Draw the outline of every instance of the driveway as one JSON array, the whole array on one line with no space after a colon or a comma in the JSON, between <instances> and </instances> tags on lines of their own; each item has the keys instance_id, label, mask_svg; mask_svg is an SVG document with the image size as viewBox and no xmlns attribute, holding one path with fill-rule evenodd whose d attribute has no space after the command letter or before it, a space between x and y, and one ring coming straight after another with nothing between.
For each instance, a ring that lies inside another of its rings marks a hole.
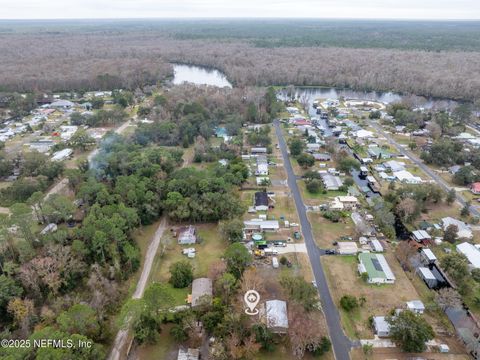
<instances>
[{"instance_id":1,"label":"driveway","mask_svg":"<svg viewBox=\"0 0 480 360\"><path fill-rule=\"evenodd\" d=\"M307 253L307 249L305 243L301 243L299 244L288 244L284 247L274 247L274 249L278 251L278 254L295 253Z\"/></svg>"},{"instance_id":2,"label":"driveway","mask_svg":"<svg viewBox=\"0 0 480 360\"><path fill-rule=\"evenodd\" d=\"M299 217L306 248L309 258L324 311L335 358L338 360L349 360L349 353L352 343L345 335L341 327L340 318L339 314L331 296L323 269L320 260L320 253L315 243L310 223L307 217L306 210L297 184L295 175L288 155L287 146L281 130L279 121L275 119L274 125L280 148L284 161L285 169L288 176L288 185L294 197L295 203Z\"/></svg>"}]
</instances>

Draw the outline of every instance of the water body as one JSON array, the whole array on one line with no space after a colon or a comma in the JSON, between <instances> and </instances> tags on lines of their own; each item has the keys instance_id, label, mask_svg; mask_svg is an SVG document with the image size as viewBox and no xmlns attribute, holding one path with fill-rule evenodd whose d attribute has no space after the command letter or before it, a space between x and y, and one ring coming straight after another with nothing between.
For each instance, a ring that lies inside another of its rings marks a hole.
<instances>
[{"instance_id":1,"label":"water body","mask_svg":"<svg viewBox=\"0 0 480 360\"><path fill-rule=\"evenodd\" d=\"M340 89L329 87L296 87L294 96L298 99L307 99L309 106L311 115L316 115L315 111L311 106L314 100L321 98L326 99L338 99L342 97L349 99L368 100L381 102L387 104L400 101L407 96L392 92L364 91L359 91L347 89ZM201 85L207 85L232 88L232 85L221 71L200 66L180 64L173 64L174 72L173 84L178 85L186 82ZM417 97L415 101L415 106L428 109L433 108L449 108L458 104L452 100ZM287 100L287 91L284 89L279 91L279 99Z\"/></svg>"},{"instance_id":2,"label":"water body","mask_svg":"<svg viewBox=\"0 0 480 360\"><path fill-rule=\"evenodd\" d=\"M338 99L342 97L346 99L363 100L367 100L380 102L387 104L400 101L408 96L392 92L364 91L359 91L347 89L339 89L327 87L297 87L295 90L295 99L305 99L309 103L310 107L316 99ZM420 97L415 97L415 106L428 109L433 108L443 109L444 108L449 108L456 105L458 103L452 100ZM279 98L286 100L288 97L286 88L279 92Z\"/></svg>"},{"instance_id":3,"label":"water body","mask_svg":"<svg viewBox=\"0 0 480 360\"><path fill-rule=\"evenodd\" d=\"M177 85L185 83L192 83L198 85L208 85L220 87L225 87L232 88L232 84L231 84L223 73L215 69L210 69L203 67L189 65L177 64L173 64L174 69L174 73L173 84Z\"/></svg>"}]
</instances>

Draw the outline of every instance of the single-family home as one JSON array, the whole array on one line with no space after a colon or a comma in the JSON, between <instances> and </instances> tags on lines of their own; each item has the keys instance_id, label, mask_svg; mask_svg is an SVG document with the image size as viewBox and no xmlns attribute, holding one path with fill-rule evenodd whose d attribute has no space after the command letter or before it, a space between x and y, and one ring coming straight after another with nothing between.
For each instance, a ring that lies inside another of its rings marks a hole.
<instances>
[{"instance_id":1,"label":"single-family home","mask_svg":"<svg viewBox=\"0 0 480 360\"><path fill-rule=\"evenodd\" d=\"M52 108L63 109L70 109L74 107L76 105L72 102L67 100L63 100L62 99L55 101L48 105L48 107Z\"/></svg>"},{"instance_id":2,"label":"single-family home","mask_svg":"<svg viewBox=\"0 0 480 360\"><path fill-rule=\"evenodd\" d=\"M320 144L314 143L308 143L306 146L306 151L310 153L312 153L317 152L320 148Z\"/></svg>"},{"instance_id":3,"label":"single-family home","mask_svg":"<svg viewBox=\"0 0 480 360\"><path fill-rule=\"evenodd\" d=\"M337 246L337 250L336 252L341 255L354 255L358 253L358 248L356 243L354 242L345 242L341 241L343 242L338 242Z\"/></svg>"},{"instance_id":4,"label":"single-family home","mask_svg":"<svg viewBox=\"0 0 480 360\"><path fill-rule=\"evenodd\" d=\"M269 184L270 180L268 176L257 176L256 178L256 182L257 186L264 186Z\"/></svg>"},{"instance_id":5,"label":"single-family home","mask_svg":"<svg viewBox=\"0 0 480 360\"><path fill-rule=\"evenodd\" d=\"M374 316L373 319L373 324L374 330L376 335L380 337L389 337L390 335L390 325L386 320L384 316Z\"/></svg>"},{"instance_id":6,"label":"single-family home","mask_svg":"<svg viewBox=\"0 0 480 360\"><path fill-rule=\"evenodd\" d=\"M448 170L450 174L455 175L461 168L461 166L459 165L455 165L450 167L449 168Z\"/></svg>"},{"instance_id":7,"label":"single-family home","mask_svg":"<svg viewBox=\"0 0 480 360\"><path fill-rule=\"evenodd\" d=\"M265 147L255 147L251 148L251 154L267 154L267 148Z\"/></svg>"},{"instance_id":8,"label":"single-family home","mask_svg":"<svg viewBox=\"0 0 480 360\"><path fill-rule=\"evenodd\" d=\"M383 163L383 164L386 169L390 169L392 172L396 172L400 171L405 170L405 164L402 162L401 162L394 160L390 160Z\"/></svg>"},{"instance_id":9,"label":"single-family home","mask_svg":"<svg viewBox=\"0 0 480 360\"><path fill-rule=\"evenodd\" d=\"M255 175L259 176L263 176L268 175L269 171L268 166L268 161L266 155L257 155L256 160L257 168L255 174Z\"/></svg>"},{"instance_id":10,"label":"single-family home","mask_svg":"<svg viewBox=\"0 0 480 360\"><path fill-rule=\"evenodd\" d=\"M62 140L66 141L70 140L75 133L78 129L78 126L71 125L69 126L60 126L60 136Z\"/></svg>"},{"instance_id":11,"label":"single-family home","mask_svg":"<svg viewBox=\"0 0 480 360\"><path fill-rule=\"evenodd\" d=\"M198 306L198 305L211 303L213 293L212 290L212 280L209 278L198 278L193 280L192 285L191 306L194 307Z\"/></svg>"},{"instance_id":12,"label":"single-family home","mask_svg":"<svg viewBox=\"0 0 480 360\"><path fill-rule=\"evenodd\" d=\"M451 217L446 217L442 219L442 227L445 232L448 227L448 226L453 225L457 226L458 229L457 234L458 238L470 239L473 238L473 234L471 229L469 225L461 221Z\"/></svg>"},{"instance_id":13,"label":"single-family home","mask_svg":"<svg viewBox=\"0 0 480 360\"><path fill-rule=\"evenodd\" d=\"M406 170L403 170L399 171L393 172L393 176L399 181L403 183L412 184L419 184L423 182L423 181L420 177L416 176L415 176L408 171Z\"/></svg>"},{"instance_id":14,"label":"single-family home","mask_svg":"<svg viewBox=\"0 0 480 360\"><path fill-rule=\"evenodd\" d=\"M358 256L359 261L358 270L360 274L367 273L368 277L367 279L368 283L377 284L384 284L382 283L393 284L396 279L384 256L382 254L372 253L360 253Z\"/></svg>"},{"instance_id":15,"label":"single-family home","mask_svg":"<svg viewBox=\"0 0 480 360\"><path fill-rule=\"evenodd\" d=\"M53 147L55 144L52 140L45 138L41 139L40 139L30 142L29 145L30 150L34 150L37 151L41 153L45 153L49 151L51 147Z\"/></svg>"},{"instance_id":16,"label":"single-family home","mask_svg":"<svg viewBox=\"0 0 480 360\"><path fill-rule=\"evenodd\" d=\"M269 204L269 200L268 195L266 192L262 191L263 192L256 192L254 196L254 206L255 210L260 211L267 211L269 207L268 204Z\"/></svg>"},{"instance_id":17,"label":"single-family home","mask_svg":"<svg viewBox=\"0 0 480 360\"><path fill-rule=\"evenodd\" d=\"M252 232L258 231L273 232L279 230L279 222L276 220L250 219L252 220L248 220L244 221L244 226L246 231L251 233Z\"/></svg>"},{"instance_id":18,"label":"single-family home","mask_svg":"<svg viewBox=\"0 0 480 360\"><path fill-rule=\"evenodd\" d=\"M479 195L480 193L480 182L475 182L470 185L470 191L474 194Z\"/></svg>"},{"instance_id":19,"label":"single-family home","mask_svg":"<svg viewBox=\"0 0 480 360\"><path fill-rule=\"evenodd\" d=\"M362 235L366 236L370 236L374 235L374 230L372 226L368 223L360 213L356 212L352 212L351 217L351 218L355 225L357 231Z\"/></svg>"},{"instance_id":20,"label":"single-family home","mask_svg":"<svg viewBox=\"0 0 480 360\"><path fill-rule=\"evenodd\" d=\"M412 232L412 239L419 243L423 243L430 242L432 238L431 237L425 230L416 230Z\"/></svg>"},{"instance_id":21,"label":"single-family home","mask_svg":"<svg viewBox=\"0 0 480 360\"><path fill-rule=\"evenodd\" d=\"M392 157L392 155L387 149L377 146L370 146L367 150L368 153L370 157L371 157L374 159L388 159Z\"/></svg>"},{"instance_id":22,"label":"single-family home","mask_svg":"<svg viewBox=\"0 0 480 360\"><path fill-rule=\"evenodd\" d=\"M328 205L329 210L336 211L342 211L344 208L344 206L342 202L340 202L336 197L331 203L330 201L329 207Z\"/></svg>"},{"instance_id":23,"label":"single-family home","mask_svg":"<svg viewBox=\"0 0 480 360\"><path fill-rule=\"evenodd\" d=\"M193 244L196 243L196 238L197 240L196 234L196 230L194 226L190 225L181 229L178 238L178 244L185 245Z\"/></svg>"},{"instance_id":24,"label":"single-family home","mask_svg":"<svg viewBox=\"0 0 480 360\"><path fill-rule=\"evenodd\" d=\"M51 161L63 161L69 158L73 153L73 149L69 148L65 148L65 149L58 151L53 154L51 158Z\"/></svg>"},{"instance_id":25,"label":"single-family home","mask_svg":"<svg viewBox=\"0 0 480 360\"><path fill-rule=\"evenodd\" d=\"M464 242L455 246L458 252L462 253L466 257L472 268L480 268L480 251L477 247L472 244L467 242Z\"/></svg>"},{"instance_id":26,"label":"single-family home","mask_svg":"<svg viewBox=\"0 0 480 360\"><path fill-rule=\"evenodd\" d=\"M289 325L288 322L287 303L282 300L269 300L265 302L265 320L267 328L274 333L285 334L288 330Z\"/></svg>"},{"instance_id":27,"label":"single-family home","mask_svg":"<svg viewBox=\"0 0 480 360\"><path fill-rule=\"evenodd\" d=\"M346 210L354 210L357 208L358 204L359 203L357 198L354 196L339 196L335 197L335 200L343 204L343 208Z\"/></svg>"},{"instance_id":28,"label":"single-family home","mask_svg":"<svg viewBox=\"0 0 480 360\"><path fill-rule=\"evenodd\" d=\"M374 238L373 238L371 239L370 240L370 245L372 249L373 252L383 252L384 250L384 249L381 243L378 239Z\"/></svg>"},{"instance_id":29,"label":"single-family home","mask_svg":"<svg viewBox=\"0 0 480 360\"><path fill-rule=\"evenodd\" d=\"M407 309L415 313L419 314L423 314L425 310L425 306L421 300L414 300L410 301L407 301L406 303Z\"/></svg>"},{"instance_id":30,"label":"single-family home","mask_svg":"<svg viewBox=\"0 0 480 360\"><path fill-rule=\"evenodd\" d=\"M358 138L370 138L374 137L374 136L373 132L366 130L362 129L353 133L354 136Z\"/></svg>"},{"instance_id":31,"label":"single-family home","mask_svg":"<svg viewBox=\"0 0 480 360\"><path fill-rule=\"evenodd\" d=\"M324 185L327 190L333 190L331 191L338 190L342 185L343 187L343 182L340 178L340 177L330 174L326 173L322 173L321 175L322 181Z\"/></svg>"},{"instance_id":32,"label":"single-family home","mask_svg":"<svg viewBox=\"0 0 480 360\"><path fill-rule=\"evenodd\" d=\"M199 349L187 348L180 347L178 352L177 359L178 360L199 360L200 358L200 351Z\"/></svg>"},{"instance_id":33,"label":"single-family home","mask_svg":"<svg viewBox=\"0 0 480 360\"><path fill-rule=\"evenodd\" d=\"M313 153L312 155L316 161L329 161L331 160L331 156L329 154L323 153Z\"/></svg>"}]
</instances>

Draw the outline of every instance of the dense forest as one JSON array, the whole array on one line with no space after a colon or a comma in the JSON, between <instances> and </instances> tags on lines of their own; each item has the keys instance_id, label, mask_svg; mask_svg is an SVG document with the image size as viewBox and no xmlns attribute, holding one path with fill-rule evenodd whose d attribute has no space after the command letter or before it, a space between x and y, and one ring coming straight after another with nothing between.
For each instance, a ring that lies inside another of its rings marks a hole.
<instances>
[{"instance_id":1,"label":"dense forest","mask_svg":"<svg viewBox=\"0 0 480 360\"><path fill-rule=\"evenodd\" d=\"M134 88L146 83L154 83L172 74L171 62L182 62L215 67L223 71L235 85L326 85L364 90L392 90L420 95L473 100L480 98L478 23L468 22L462 25L433 23L429 24L414 23L412 28L401 23L369 22L310 23L303 21L282 23L271 22L261 32L257 23L233 21L229 32L223 30L228 24L220 22L197 22L193 23L149 22L142 24L132 22L83 23L74 21L71 25L52 22L43 23L44 30L36 33L37 23L13 22L2 22L0 34L0 89L11 91L90 89ZM223 33L221 38L214 34Z\"/></svg>"}]
</instances>

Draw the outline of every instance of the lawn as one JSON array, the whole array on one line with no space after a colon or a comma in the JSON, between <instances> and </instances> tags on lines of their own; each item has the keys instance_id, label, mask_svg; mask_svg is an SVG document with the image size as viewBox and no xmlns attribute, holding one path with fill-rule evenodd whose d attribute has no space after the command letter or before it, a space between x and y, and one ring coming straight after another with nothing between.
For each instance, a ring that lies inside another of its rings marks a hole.
<instances>
[{"instance_id":1,"label":"lawn","mask_svg":"<svg viewBox=\"0 0 480 360\"><path fill-rule=\"evenodd\" d=\"M355 257L333 256L322 257L322 262L325 268L327 277L334 301L338 304L341 297L348 294L358 297L364 296L367 302L359 309L350 313L346 312L339 307L340 314L345 331L350 338L364 339L373 337L373 332L369 327L368 320L371 315L387 315L392 309L405 307L405 301L419 299L418 293L392 254L386 253L385 257L396 277L395 284L377 285L371 285L364 283L358 275L357 268L357 262Z\"/></svg>"},{"instance_id":2,"label":"lawn","mask_svg":"<svg viewBox=\"0 0 480 360\"><path fill-rule=\"evenodd\" d=\"M308 216L314 235L316 243L320 248L333 248L332 242L337 241L342 236L352 236L354 232L355 228L351 218L345 218L340 222L334 223L329 220L324 218L320 213L316 213L310 212Z\"/></svg>"},{"instance_id":3,"label":"lawn","mask_svg":"<svg viewBox=\"0 0 480 360\"><path fill-rule=\"evenodd\" d=\"M303 180L298 180L297 183L302 194L302 197L307 205L317 205L328 202L332 200L337 196L342 196L347 194L346 192L338 191L328 191L325 193L319 192L321 193L314 194L307 191L305 181Z\"/></svg>"},{"instance_id":4,"label":"lawn","mask_svg":"<svg viewBox=\"0 0 480 360\"><path fill-rule=\"evenodd\" d=\"M187 260L194 266L194 278L207 276L210 265L221 258L228 244L219 237L216 224L201 224L196 225L199 237L202 239L202 243L186 246L178 245L169 232L165 233L162 241L169 240L169 244L163 256L157 256L154 261L151 277L151 281L166 282L169 280L169 267L174 263L183 260ZM193 259L189 259L182 253L182 249L187 247L194 247L197 252L197 256Z\"/></svg>"}]
</instances>

